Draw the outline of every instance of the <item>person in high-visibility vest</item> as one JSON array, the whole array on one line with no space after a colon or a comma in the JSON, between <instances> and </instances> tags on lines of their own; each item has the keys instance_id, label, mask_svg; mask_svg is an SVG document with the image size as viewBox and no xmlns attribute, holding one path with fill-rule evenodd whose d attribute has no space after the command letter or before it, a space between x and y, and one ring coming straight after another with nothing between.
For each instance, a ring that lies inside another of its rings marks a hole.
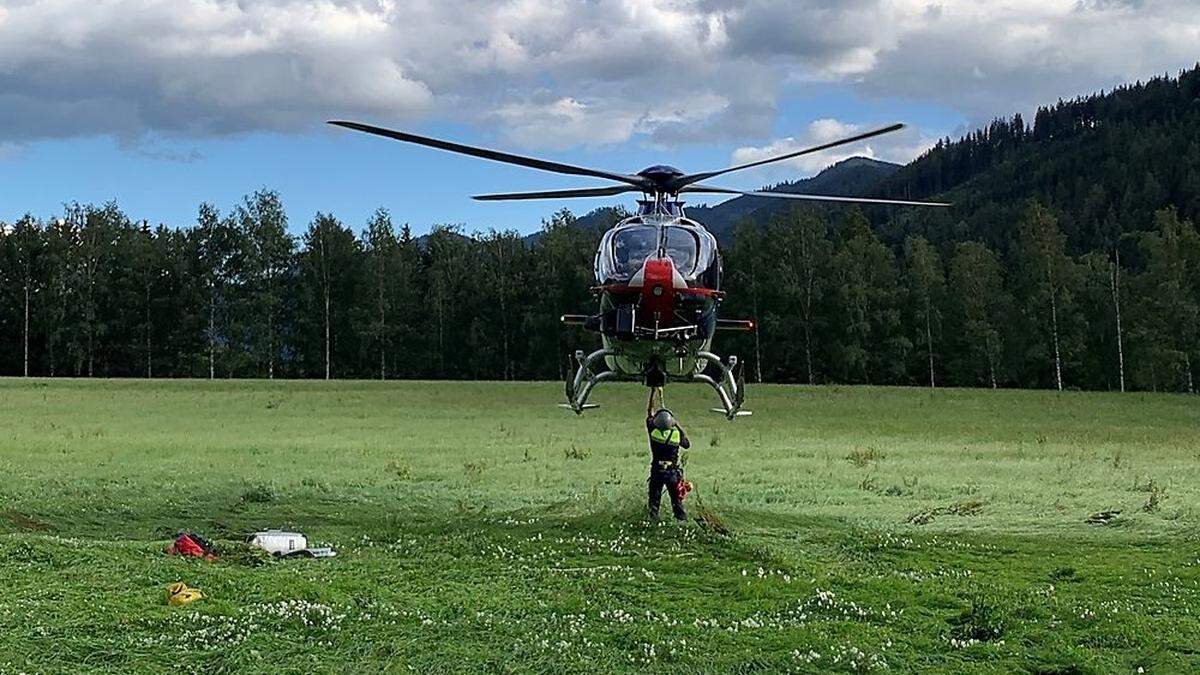
<instances>
[{"instance_id":1,"label":"person in high-visibility vest","mask_svg":"<svg viewBox=\"0 0 1200 675\"><path fill-rule=\"evenodd\" d=\"M652 459L648 481L649 515L651 520L658 520L662 492L665 486L670 498L674 517L680 521L686 520L682 494L678 488L683 480L682 468L679 462L680 449L688 449L690 445L687 435L669 410L662 406L655 411L655 396L656 390L661 403L661 389L652 389L648 403L646 423Z\"/></svg>"}]
</instances>

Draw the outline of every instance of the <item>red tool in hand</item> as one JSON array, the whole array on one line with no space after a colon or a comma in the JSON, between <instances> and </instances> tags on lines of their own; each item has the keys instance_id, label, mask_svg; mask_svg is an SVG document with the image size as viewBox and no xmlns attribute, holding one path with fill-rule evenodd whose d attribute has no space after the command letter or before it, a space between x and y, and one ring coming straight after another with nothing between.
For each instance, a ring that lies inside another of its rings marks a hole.
<instances>
[{"instance_id":1,"label":"red tool in hand","mask_svg":"<svg viewBox=\"0 0 1200 675\"><path fill-rule=\"evenodd\" d=\"M682 501L686 498L687 494L691 492L693 488L693 484L689 481L679 481L676 485L676 493L679 500Z\"/></svg>"}]
</instances>

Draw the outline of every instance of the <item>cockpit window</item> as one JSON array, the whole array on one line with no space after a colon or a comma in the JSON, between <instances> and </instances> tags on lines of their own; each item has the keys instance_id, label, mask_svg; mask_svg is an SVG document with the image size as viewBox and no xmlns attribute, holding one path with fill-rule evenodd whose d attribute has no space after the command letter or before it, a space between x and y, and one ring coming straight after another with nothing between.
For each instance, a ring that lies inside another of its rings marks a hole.
<instances>
[{"instance_id":1,"label":"cockpit window","mask_svg":"<svg viewBox=\"0 0 1200 675\"><path fill-rule=\"evenodd\" d=\"M647 258L655 254L658 246L658 229L652 226L622 228L613 237L613 256L615 264L614 272L617 277L629 278L640 269ZM685 277L691 275L696 264L699 248L697 237L689 231L683 228L668 226L666 230L666 251L679 273Z\"/></svg>"},{"instance_id":2,"label":"cockpit window","mask_svg":"<svg viewBox=\"0 0 1200 675\"><path fill-rule=\"evenodd\" d=\"M613 237L613 251L616 275L625 278L632 276L642 265L645 259L654 253L657 243L656 239L657 233L654 227L635 227L621 230Z\"/></svg>"},{"instance_id":3,"label":"cockpit window","mask_svg":"<svg viewBox=\"0 0 1200 675\"><path fill-rule=\"evenodd\" d=\"M666 246L668 255L672 260L676 269L684 276L690 276L696 264L698 249L698 242L696 236L687 230L670 226L667 230L667 237Z\"/></svg>"}]
</instances>

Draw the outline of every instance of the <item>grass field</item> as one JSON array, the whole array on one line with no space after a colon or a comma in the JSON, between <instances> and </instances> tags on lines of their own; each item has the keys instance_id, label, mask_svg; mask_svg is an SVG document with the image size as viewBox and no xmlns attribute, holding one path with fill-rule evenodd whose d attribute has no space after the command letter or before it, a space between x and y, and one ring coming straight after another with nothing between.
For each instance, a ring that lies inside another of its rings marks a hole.
<instances>
[{"instance_id":1,"label":"grass field","mask_svg":"<svg viewBox=\"0 0 1200 675\"><path fill-rule=\"evenodd\" d=\"M556 408L560 384L483 383L0 381L0 672L104 670L475 671L696 671L1195 672L1200 668L1200 398L1159 395L756 386L749 393L755 416L730 423L709 412L711 391L689 387L670 388L668 398L694 440L686 471L699 490L687 499L694 516L704 504L710 523L652 525L642 521L647 457L642 420L644 391L631 385L602 388L594 397L605 406L582 419ZM263 527L296 527L340 552L333 560L268 560L237 543L244 533ZM225 555L211 563L162 555L170 535L190 528L221 543ZM165 604L165 586L176 580L200 588L210 597L181 609ZM1104 523L1086 523L1093 513L1121 510Z\"/></svg>"}]
</instances>

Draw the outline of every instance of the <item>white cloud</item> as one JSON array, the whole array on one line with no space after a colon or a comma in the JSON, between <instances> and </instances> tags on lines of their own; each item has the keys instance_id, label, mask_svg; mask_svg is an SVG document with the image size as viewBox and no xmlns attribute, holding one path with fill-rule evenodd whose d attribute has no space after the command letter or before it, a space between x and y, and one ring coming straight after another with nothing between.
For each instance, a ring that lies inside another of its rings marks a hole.
<instances>
[{"instance_id":1,"label":"white cloud","mask_svg":"<svg viewBox=\"0 0 1200 675\"><path fill-rule=\"evenodd\" d=\"M24 148L20 144L12 142L0 142L0 161L16 157L20 155Z\"/></svg>"},{"instance_id":2,"label":"white cloud","mask_svg":"<svg viewBox=\"0 0 1200 675\"><path fill-rule=\"evenodd\" d=\"M1200 6L1186 0L548 0L6 0L0 13L0 142L99 134L111 134L130 144L143 136L196 137L264 130L301 132L334 115L402 125L427 117L498 126L497 133L513 143L535 147L612 144L638 138L656 144L766 137L772 127L781 91L815 81L838 83L866 96L907 98L944 105L975 121L1193 64L1200 39Z\"/></svg>"},{"instance_id":3,"label":"white cloud","mask_svg":"<svg viewBox=\"0 0 1200 675\"><path fill-rule=\"evenodd\" d=\"M1162 74L1195 65L1200 37L1200 6L1192 0L1010 0L999 2L946 1L936 4L937 12L921 11L932 6L923 0L889 0L885 13L897 19L893 34L878 43L875 66L861 75L857 85L863 91L884 96L898 96L942 104L959 111L975 124L997 115L1031 111L1039 105Z\"/></svg>"},{"instance_id":4,"label":"white cloud","mask_svg":"<svg viewBox=\"0 0 1200 675\"><path fill-rule=\"evenodd\" d=\"M505 104L495 111L495 118L501 122L508 138L519 146L535 148L559 148L575 146L597 146L623 142L629 138L638 122L637 112L605 109L567 96L544 102L517 102Z\"/></svg>"},{"instance_id":5,"label":"white cloud","mask_svg":"<svg viewBox=\"0 0 1200 675\"><path fill-rule=\"evenodd\" d=\"M816 173L837 162L853 156L860 156L899 163L908 162L936 143L936 139L922 136L917 129L910 126L895 132L837 148L795 158L753 170L761 177L779 180L791 180ZM829 117L811 122L802 135L777 139L765 145L739 147L732 154L731 165L749 163L819 145L867 131L874 127L845 123Z\"/></svg>"}]
</instances>

